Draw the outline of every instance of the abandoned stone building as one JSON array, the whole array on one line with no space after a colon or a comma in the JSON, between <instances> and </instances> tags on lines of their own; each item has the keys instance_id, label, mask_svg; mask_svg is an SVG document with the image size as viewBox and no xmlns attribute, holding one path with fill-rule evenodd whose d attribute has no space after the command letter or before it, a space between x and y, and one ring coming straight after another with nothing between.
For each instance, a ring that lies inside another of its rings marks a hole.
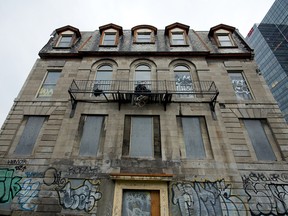
<instances>
[{"instance_id":1,"label":"abandoned stone building","mask_svg":"<svg viewBox=\"0 0 288 216\"><path fill-rule=\"evenodd\" d=\"M47 43L39 52L39 56L13 105L2 127L0 138L0 211L2 215L108 215L119 216L150 215L154 216L225 215L288 215L288 209L288 127L263 78L258 72L252 50L235 27L223 24L212 27L206 31L197 31L182 23L174 23L162 29L149 25L139 25L124 31L121 26L110 23L94 31L82 31L69 25L56 29Z\"/></svg>"}]
</instances>

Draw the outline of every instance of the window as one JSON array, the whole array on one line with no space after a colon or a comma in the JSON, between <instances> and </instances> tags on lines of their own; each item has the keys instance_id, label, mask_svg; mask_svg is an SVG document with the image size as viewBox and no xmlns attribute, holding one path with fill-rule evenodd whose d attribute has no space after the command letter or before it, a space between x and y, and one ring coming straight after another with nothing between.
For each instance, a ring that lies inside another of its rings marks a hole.
<instances>
[{"instance_id":1,"label":"window","mask_svg":"<svg viewBox=\"0 0 288 216\"><path fill-rule=\"evenodd\" d=\"M161 157L160 134L160 124L158 116L125 116L124 134L123 141L123 155L133 157L152 157L159 158Z\"/></svg>"},{"instance_id":2,"label":"window","mask_svg":"<svg viewBox=\"0 0 288 216\"><path fill-rule=\"evenodd\" d=\"M46 118L43 116L30 116L28 117L27 117L25 126L23 132L21 136L18 144L14 152L15 154L22 155L31 155L35 144L39 135L41 129Z\"/></svg>"},{"instance_id":3,"label":"window","mask_svg":"<svg viewBox=\"0 0 288 216\"><path fill-rule=\"evenodd\" d=\"M242 100L253 100L252 95L244 78L242 74L242 72L232 71L228 71L229 76L232 82L233 88L235 93L237 97L237 99Z\"/></svg>"},{"instance_id":4,"label":"window","mask_svg":"<svg viewBox=\"0 0 288 216\"><path fill-rule=\"evenodd\" d=\"M171 32L171 44L174 45L186 45L185 34L184 32Z\"/></svg>"},{"instance_id":5,"label":"window","mask_svg":"<svg viewBox=\"0 0 288 216\"><path fill-rule=\"evenodd\" d=\"M137 32L137 36L136 41L138 43L150 43L151 41L151 32Z\"/></svg>"},{"instance_id":6,"label":"window","mask_svg":"<svg viewBox=\"0 0 288 216\"><path fill-rule=\"evenodd\" d=\"M133 181L136 177L127 175L125 176L117 176L117 179L115 183L113 211L112 215L115 216L150 215L148 216L165 216L170 215L169 212L168 201L169 203L168 195L168 191L167 182L163 181L160 182L149 176L137 176L139 179L139 181Z\"/></svg>"},{"instance_id":7,"label":"window","mask_svg":"<svg viewBox=\"0 0 288 216\"><path fill-rule=\"evenodd\" d=\"M141 65L137 66L137 67L135 71L135 80L138 81L149 81L151 78L151 70L149 66L145 65Z\"/></svg>"},{"instance_id":8,"label":"window","mask_svg":"<svg viewBox=\"0 0 288 216\"><path fill-rule=\"evenodd\" d=\"M103 126L105 117L103 116L82 116L82 121L81 125L83 125L84 123L80 144L80 148L79 155L82 156L96 156L100 145L101 139L102 137L103 139Z\"/></svg>"},{"instance_id":9,"label":"window","mask_svg":"<svg viewBox=\"0 0 288 216\"><path fill-rule=\"evenodd\" d=\"M189 68L183 65L179 65L174 68L174 72L176 89L177 92L186 93L185 95L183 94L177 96L180 97L192 97L195 95L191 94L188 94L188 93L192 93L193 89L192 77L190 72Z\"/></svg>"},{"instance_id":10,"label":"window","mask_svg":"<svg viewBox=\"0 0 288 216\"><path fill-rule=\"evenodd\" d=\"M160 191L158 190L129 190L125 189L127 190L123 190L122 207L122 216L140 215L144 215L159 216L160 214Z\"/></svg>"},{"instance_id":11,"label":"window","mask_svg":"<svg viewBox=\"0 0 288 216\"><path fill-rule=\"evenodd\" d=\"M104 35L103 42L102 40L102 45L108 46L112 46L116 45L116 32L105 32Z\"/></svg>"},{"instance_id":12,"label":"window","mask_svg":"<svg viewBox=\"0 0 288 216\"><path fill-rule=\"evenodd\" d=\"M268 125L266 120L248 119L244 119L243 122L248 134L250 140L255 151L256 156L258 160L276 160L276 157L273 151L271 144L275 142L273 138L272 133Z\"/></svg>"},{"instance_id":13,"label":"window","mask_svg":"<svg viewBox=\"0 0 288 216\"><path fill-rule=\"evenodd\" d=\"M100 91L106 90L110 90L112 77L113 72L113 68L109 65L103 65L98 68L96 74L96 78L95 83L93 88L94 94Z\"/></svg>"},{"instance_id":14,"label":"window","mask_svg":"<svg viewBox=\"0 0 288 216\"><path fill-rule=\"evenodd\" d=\"M62 35L59 40L58 45L57 43L57 47L61 47L66 48L71 46L72 40L72 35Z\"/></svg>"},{"instance_id":15,"label":"window","mask_svg":"<svg viewBox=\"0 0 288 216\"><path fill-rule=\"evenodd\" d=\"M61 73L60 71L49 71L47 74L45 79L42 85L42 86L39 91L38 96L39 97L51 97L53 95L54 89L59 78Z\"/></svg>"},{"instance_id":16,"label":"window","mask_svg":"<svg viewBox=\"0 0 288 216\"><path fill-rule=\"evenodd\" d=\"M178 125L182 125L179 127L181 131L180 137L181 135L184 142L184 143L186 155L186 158L191 159L202 159L206 158L206 156L205 145L208 150L208 146L210 146L210 143L209 139L206 125L204 117L177 117Z\"/></svg>"},{"instance_id":17,"label":"window","mask_svg":"<svg viewBox=\"0 0 288 216\"><path fill-rule=\"evenodd\" d=\"M217 36L220 46L225 47L233 46L232 40L231 39L229 35L228 34L226 35L217 35Z\"/></svg>"}]
</instances>

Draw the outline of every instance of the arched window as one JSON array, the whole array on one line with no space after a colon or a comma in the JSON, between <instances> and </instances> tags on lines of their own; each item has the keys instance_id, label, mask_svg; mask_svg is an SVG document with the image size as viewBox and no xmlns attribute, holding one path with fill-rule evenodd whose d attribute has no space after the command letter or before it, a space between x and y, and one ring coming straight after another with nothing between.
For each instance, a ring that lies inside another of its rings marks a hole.
<instances>
[{"instance_id":1,"label":"arched window","mask_svg":"<svg viewBox=\"0 0 288 216\"><path fill-rule=\"evenodd\" d=\"M99 94L101 91L110 90L112 77L113 68L109 65L104 65L102 66L101 66L97 69L95 83L93 88L95 97L96 96L99 96L97 92L99 91ZM95 93L96 91L96 95Z\"/></svg>"},{"instance_id":2,"label":"arched window","mask_svg":"<svg viewBox=\"0 0 288 216\"><path fill-rule=\"evenodd\" d=\"M135 70L135 80L138 81L147 81L151 80L151 70L149 66L145 65L139 65Z\"/></svg>"},{"instance_id":3,"label":"arched window","mask_svg":"<svg viewBox=\"0 0 288 216\"><path fill-rule=\"evenodd\" d=\"M175 80L176 90L183 93L187 93L187 94L187 95L192 96L191 94L189 95L188 93L191 92L192 92L193 88L192 81L192 77L190 71L188 67L184 65L178 65L174 68Z\"/></svg>"}]
</instances>

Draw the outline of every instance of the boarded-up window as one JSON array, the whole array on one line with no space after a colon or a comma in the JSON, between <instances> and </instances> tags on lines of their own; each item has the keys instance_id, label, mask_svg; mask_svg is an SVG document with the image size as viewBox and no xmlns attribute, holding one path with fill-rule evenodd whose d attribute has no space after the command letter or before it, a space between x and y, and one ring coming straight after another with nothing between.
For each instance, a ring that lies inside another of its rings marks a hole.
<instances>
[{"instance_id":1,"label":"boarded-up window","mask_svg":"<svg viewBox=\"0 0 288 216\"><path fill-rule=\"evenodd\" d=\"M206 125L204 117L179 117L178 120L178 124L180 124L182 133L180 135L183 139L185 147L186 157L186 158L193 159L202 159L206 158L206 155L205 146L210 146L210 142L209 139Z\"/></svg>"},{"instance_id":2,"label":"boarded-up window","mask_svg":"<svg viewBox=\"0 0 288 216\"><path fill-rule=\"evenodd\" d=\"M251 142L258 160L276 160L276 157L274 153L270 142L267 136L267 133L271 133L266 121L262 120L252 119L247 119L243 120L244 124L249 136Z\"/></svg>"},{"instance_id":3,"label":"boarded-up window","mask_svg":"<svg viewBox=\"0 0 288 216\"><path fill-rule=\"evenodd\" d=\"M159 191L141 190L123 190L122 207L122 216L143 215L156 216L160 216L160 195Z\"/></svg>"},{"instance_id":4,"label":"boarded-up window","mask_svg":"<svg viewBox=\"0 0 288 216\"><path fill-rule=\"evenodd\" d=\"M31 116L27 118L26 124L17 146L14 153L20 155L28 155L32 154L33 149L36 142L41 129L45 120L45 117L43 116Z\"/></svg>"},{"instance_id":5,"label":"boarded-up window","mask_svg":"<svg viewBox=\"0 0 288 216\"><path fill-rule=\"evenodd\" d=\"M159 116L126 116L125 119L124 131L123 148L123 155L128 155L132 157L154 157L161 158L160 129Z\"/></svg>"},{"instance_id":6,"label":"boarded-up window","mask_svg":"<svg viewBox=\"0 0 288 216\"><path fill-rule=\"evenodd\" d=\"M97 154L100 143L101 137L101 133L103 130L103 128L104 116L83 116L84 123L82 135L80 143L80 150L79 155L84 156L96 156Z\"/></svg>"}]
</instances>

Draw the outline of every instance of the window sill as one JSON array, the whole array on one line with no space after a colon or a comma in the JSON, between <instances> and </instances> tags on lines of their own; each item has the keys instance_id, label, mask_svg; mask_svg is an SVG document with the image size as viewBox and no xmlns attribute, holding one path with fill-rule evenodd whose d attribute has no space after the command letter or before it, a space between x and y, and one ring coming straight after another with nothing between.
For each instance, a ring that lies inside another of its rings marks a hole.
<instances>
[{"instance_id":1,"label":"window sill","mask_svg":"<svg viewBox=\"0 0 288 216\"><path fill-rule=\"evenodd\" d=\"M99 45L99 47L117 47L119 45Z\"/></svg>"},{"instance_id":2,"label":"window sill","mask_svg":"<svg viewBox=\"0 0 288 216\"><path fill-rule=\"evenodd\" d=\"M171 44L170 47L189 47L189 44L179 45L175 45Z\"/></svg>"},{"instance_id":3,"label":"window sill","mask_svg":"<svg viewBox=\"0 0 288 216\"><path fill-rule=\"evenodd\" d=\"M238 46L218 46L218 48L223 49L227 49L238 48Z\"/></svg>"}]
</instances>

